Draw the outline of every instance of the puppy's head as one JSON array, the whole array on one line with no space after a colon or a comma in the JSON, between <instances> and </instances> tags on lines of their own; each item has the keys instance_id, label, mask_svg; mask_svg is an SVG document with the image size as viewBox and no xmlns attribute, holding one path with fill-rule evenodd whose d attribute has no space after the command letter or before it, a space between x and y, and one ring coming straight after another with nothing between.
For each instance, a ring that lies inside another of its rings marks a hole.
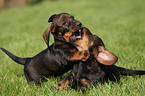
<instances>
[{"instance_id":1,"label":"puppy's head","mask_svg":"<svg viewBox=\"0 0 145 96\"><path fill-rule=\"evenodd\" d=\"M76 48L80 51L84 50L88 50L90 51L93 56L94 54L94 56L99 63L106 65L110 65L114 64L117 60L118 59L117 56L116 56L112 53L110 52L106 49L104 44L102 40L98 36L94 35L91 34L91 33L87 28L83 27L81 31L81 38L77 39L79 38L75 38L77 37L73 35L75 35L74 33L70 38L70 42L74 45L75 45Z\"/></svg>"},{"instance_id":2,"label":"puppy's head","mask_svg":"<svg viewBox=\"0 0 145 96\"><path fill-rule=\"evenodd\" d=\"M83 27L78 34L78 32L75 32L71 35L70 40L71 43L76 46L79 51L85 50L89 50L89 48L94 44L93 40L94 42L94 38L92 34L87 28ZM80 38L77 38L78 37Z\"/></svg>"},{"instance_id":3,"label":"puppy's head","mask_svg":"<svg viewBox=\"0 0 145 96\"><path fill-rule=\"evenodd\" d=\"M73 33L79 33L80 29L81 31L82 26L81 22L77 20L75 20L73 16L69 14L65 13L61 13L59 14L55 14L50 17L48 21L48 22L52 22L43 34L44 39L47 44L48 45L49 45L49 41L50 33L52 33L54 35L55 41L69 42L70 41L70 37L72 34ZM80 38L79 36L76 38Z\"/></svg>"}]
</instances>

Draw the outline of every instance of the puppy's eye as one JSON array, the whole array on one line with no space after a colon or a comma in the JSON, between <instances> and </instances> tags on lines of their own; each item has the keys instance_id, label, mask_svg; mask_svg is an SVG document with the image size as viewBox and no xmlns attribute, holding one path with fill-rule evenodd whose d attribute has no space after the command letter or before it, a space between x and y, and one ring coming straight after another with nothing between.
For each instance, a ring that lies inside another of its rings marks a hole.
<instances>
[{"instance_id":1,"label":"puppy's eye","mask_svg":"<svg viewBox=\"0 0 145 96\"><path fill-rule=\"evenodd\" d=\"M66 25L67 24L66 20L65 23L64 21L62 25Z\"/></svg>"}]
</instances>

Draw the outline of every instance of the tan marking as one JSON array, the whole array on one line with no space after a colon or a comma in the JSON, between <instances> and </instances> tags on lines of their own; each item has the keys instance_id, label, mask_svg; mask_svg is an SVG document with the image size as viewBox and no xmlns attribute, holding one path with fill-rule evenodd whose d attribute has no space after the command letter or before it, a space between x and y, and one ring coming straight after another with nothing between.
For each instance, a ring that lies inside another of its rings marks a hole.
<instances>
[{"instance_id":1,"label":"tan marking","mask_svg":"<svg viewBox=\"0 0 145 96\"><path fill-rule=\"evenodd\" d=\"M73 72L72 74L75 79L75 74Z\"/></svg>"},{"instance_id":2,"label":"tan marking","mask_svg":"<svg viewBox=\"0 0 145 96\"><path fill-rule=\"evenodd\" d=\"M80 83L85 86L89 84L89 81L83 78L84 79L80 79Z\"/></svg>"},{"instance_id":3,"label":"tan marking","mask_svg":"<svg viewBox=\"0 0 145 96\"><path fill-rule=\"evenodd\" d=\"M57 33L60 35L62 35L62 33L60 32Z\"/></svg>"},{"instance_id":4,"label":"tan marking","mask_svg":"<svg viewBox=\"0 0 145 96\"><path fill-rule=\"evenodd\" d=\"M69 41L71 34L72 36L72 31L68 31L70 32L66 32L63 37L66 41L67 42L71 42Z\"/></svg>"},{"instance_id":5,"label":"tan marking","mask_svg":"<svg viewBox=\"0 0 145 96\"><path fill-rule=\"evenodd\" d=\"M86 61L90 56L89 51L87 50L83 50L85 51L80 51L74 52L74 53L70 55L69 60L79 60L83 59L83 61ZM86 55L85 57L85 53L88 53L87 57Z\"/></svg>"},{"instance_id":6,"label":"tan marking","mask_svg":"<svg viewBox=\"0 0 145 96\"><path fill-rule=\"evenodd\" d=\"M70 74L68 78L67 76L67 79L61 81L56 85L53 86L56 87L58 89L62 89L67 86L70 82L69 80L71 76ZM75 74L73 72L72 74L73 78L75 78ZM60 85L60 86L59 87L59 85Z\"/></svg>"},{"instance_id":7,"label":"tan marking","mask_svg":"<svg viewBox=\"0 0 145 96\"><path fill-rule=\"evenodd\" d=\"M64 89L64 87L65 87L69 84L69 80L67 79L64 81L59 83L62 85L58 86L57 85L57 89Z\"/></svg>"},{"instance_id":8,"label":"tan marking","mask_svg":"<svg viewBox=\"0 0 145 96\"><path fill-rule=\"evenodd\" d=\"M78 46L76 46L79 51L85 50L89 50L89 49L94 43L94 41L93 43L94 39L92 35L90 35L90 32L84 28L83 31L83 37L82 35L83 38L75 41L74 43Z\"/></svg>"}]
</instances>

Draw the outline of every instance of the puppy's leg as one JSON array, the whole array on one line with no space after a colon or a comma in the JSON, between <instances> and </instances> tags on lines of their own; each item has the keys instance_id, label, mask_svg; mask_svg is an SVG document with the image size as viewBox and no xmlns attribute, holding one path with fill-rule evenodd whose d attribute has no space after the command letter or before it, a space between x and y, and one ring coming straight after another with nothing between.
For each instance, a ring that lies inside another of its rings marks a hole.
<instances>
[{"instance_id":1,"label":"puppy's leg","mask_svg":"<svg viewBox=\"0 0 145 96\"><path fill-rule=\"evenodd\" d=\"M25 67L24 68L24 73L29 84L30 83L35 83L35 85L41 84L40 83L41 78L42 80L42 76L36 72L36 69L35 71L34 67L29 66L29 68ZM31 70L30 71L30 69L31 69Z\"/></svg>"},{"instance_id":2,"label":"puppy's leg","mask_svg":"<svg viewBox=\"0 0 145 96\"><path fill-rule=\"evenodd\" d=\"M65 88L68 84L72 83L74 79L74 73L70 72L67 76L56 85L53 85L55 86L50 89L54 89L53 88L61 89Z\"/></svg>"},{"instance_id":3,"label":"puppy's leg","mask_svg":"<svg viewBox=\"0 0 145 96\"><path fill-rule=\"evenodd\" d=\"M74 65L76 70L77 69L77 71L75 71L75 74L77 72L76 76L75 76L75 80L74 81L73 87L77 90L79 87L81 91L84 92L86 90L86 87L89 84L89 80L86 79L85 77L82 76L82 75L84 71L83 71L83 68L84 68L84 63L83 62L79 62L78 66L77 64ZM74 67L73 67L74 68ZM74 70L73 71L74 71Z\"/></svg>"}]
</instances>

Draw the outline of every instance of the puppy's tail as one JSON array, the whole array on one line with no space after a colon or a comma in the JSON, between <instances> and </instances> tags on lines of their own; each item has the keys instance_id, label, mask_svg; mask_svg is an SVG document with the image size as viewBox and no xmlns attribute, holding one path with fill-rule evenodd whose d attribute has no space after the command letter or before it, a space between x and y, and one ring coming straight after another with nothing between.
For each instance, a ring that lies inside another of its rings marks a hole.
<instances>
[{"instance_id":1,"label":"puppy's tail","mask_svg":"<svg viewBox=\"0 0 145 96\"><path fill-rule=\"evenodd\" d=\"M133 70L120 67L115 66L117 67L117 69L121 75L126 75L127 77L127 75L131 76L140 75L145 75L145 71L139 70Z\"/></svg>"},{"instance_id":2,"label":"puppy's tail","mask_svg":"<svg viewBox=\"0 0 145 96\"><path fill-rule=\"evenodd\" d=\"M3 52L7 54L11 59L20 64L23 65L26 63L27 58L21 58L16 56L7 50L3 48L0 48Z\"/></svg>"}]
</instances>

